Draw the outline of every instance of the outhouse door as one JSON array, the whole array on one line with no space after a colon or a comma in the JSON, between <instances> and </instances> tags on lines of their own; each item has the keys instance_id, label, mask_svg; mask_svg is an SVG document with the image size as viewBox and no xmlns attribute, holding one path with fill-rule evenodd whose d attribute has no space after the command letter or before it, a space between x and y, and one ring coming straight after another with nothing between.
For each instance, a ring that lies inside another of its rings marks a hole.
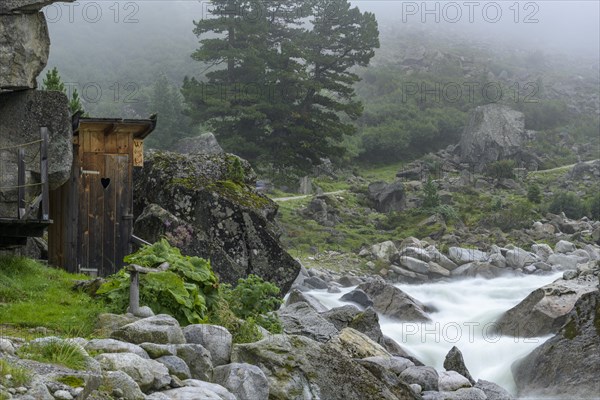
<instances>
[{"instance_id":1,"label":"outhouse door","mask_svg":"<svg viewBox=\"0 0 600 400\"><path fill-rule=\"evenodd\" d=\"M78 258L80 269L97 269L97 276L106 276L117 272L123 265L123 259L130 251L130 238L132 231L133 220L132 209L132 192L131 172L128 154L112 154L85 152L83 156L83 162L81 167L79 219L79 251Z\"/></svg>"}]
</instances>

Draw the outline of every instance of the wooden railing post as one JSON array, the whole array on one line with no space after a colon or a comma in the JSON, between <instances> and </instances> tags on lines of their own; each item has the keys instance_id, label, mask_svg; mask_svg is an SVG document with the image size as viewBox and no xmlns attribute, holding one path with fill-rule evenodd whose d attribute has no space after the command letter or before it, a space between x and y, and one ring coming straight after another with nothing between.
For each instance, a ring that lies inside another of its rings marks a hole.
<instances>
[{"instance_id":1,"label":"wooden railing post","mask_svg":"<svg viewBox=\"0 0 600 400\"><path fill-rule=\"evenodd\" d=\"M132 264L127 267L127 271L129 272L130 276L130 301L129 306L127 311L135 316L140 316L139 297L140 290L139 283L139 274L145 274L166 271L170 266L169 262L164 262L156 268L148 268L142 267L138 265Z\"/></svg>"},{"instance_id":2,"label":"wooden railing post","mask_svg":"<svg viewBox=\"0 0 600 400\"><path fill-rule=\"evenodd\" d=\"M42 190L42 197L40 211L40 219L45 221L49 220L49 193L48 170L48 149L49 133L47 127L41 127L40 160L40 170Z\"/></svg>"},{"instance_id":3,"label":"wooden railing post","mask_svg":"<svg viewBox=\"0 0 600 400\"><path fill-rule=\"evenodd\" d=\"M22 148L18 148L18 157L17 166L18 170L17 174L18 176L17 181L18 189L18 219L24 218L26 205L25 204L25 150Z\"/></svg>"}]
</instances>

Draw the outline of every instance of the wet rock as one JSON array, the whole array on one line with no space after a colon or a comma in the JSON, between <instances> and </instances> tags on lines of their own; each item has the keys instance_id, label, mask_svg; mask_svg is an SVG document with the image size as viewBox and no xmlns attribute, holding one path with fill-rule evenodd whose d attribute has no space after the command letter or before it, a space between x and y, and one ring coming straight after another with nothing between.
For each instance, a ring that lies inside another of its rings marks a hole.
<instances>
[{"instance_id":1,"label":"wet rock","mask_svg":"<svg viewBox=\"0 0 600 400\"><path fill-rule=\"evenodd\" d=\"M366 282L357 287L363 291L373 300L373 308L378 312L387 317L405 321L420 321L425 322L430 320L424 305L418 301L392 285L380 282Z\"/></svg>"},{"instance_id":2,"label":"wet rock","mask_svg":"<svg viewBox=\"0 0 600 400\"><path fill-rule=\"evenodd\" d=\"M475 384L475 380L472 377L465 364L462 354L459 349L455 346L453 346L446 356L444 362L443 367L448 371L454 371L464 377L473 385Z\"/></svg>"},{"instance_id":3,"label":"wet rock","mask_svg":"<svg viewBox=\"0 0 600 400\"><path fill-rule=\"evenodd\" d=\"M367 294L361 289L357 288L350 292L343 295L340 300L347 302L352 302L357 304L365 308L373 306L373 302Z\"/></svg>"}]
</instances>

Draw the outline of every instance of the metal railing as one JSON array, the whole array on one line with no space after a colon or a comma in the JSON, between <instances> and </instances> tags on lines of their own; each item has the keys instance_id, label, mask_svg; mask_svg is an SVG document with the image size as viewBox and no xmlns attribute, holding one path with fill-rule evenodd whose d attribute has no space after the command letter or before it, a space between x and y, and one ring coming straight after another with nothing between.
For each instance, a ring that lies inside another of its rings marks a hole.
<instances>
[{"instance_id":1,"label":"metal railing","mask_svg":"<svg viewBox=\"0 0 600 400\"><path fill-rule=\"evenodd\" d=\"M40 128L40 139L25 143L4 147L0 147L0 194L5 194L11 191L17 191L17 212L16 218L20 220L32 219L36 219L45 221L49 220L49 192L48 169L48 152L49 132L47 126ZM26 178L26 172L33 161L39 156L39 165L40 177L39 182L28 182ZM4 165L15 163L15 157L17 166L17 181L15 186L14 180L5 183L3 179L11 176L3 169ZM26 198L26 189L33 187L40 187L40 193L28 206ZM35 146L39 145L39 149L34 150L33 154L27 154L26 150ZM33 215L37 208L38 212L37 216Z\"/></svg>"}]
</instances>

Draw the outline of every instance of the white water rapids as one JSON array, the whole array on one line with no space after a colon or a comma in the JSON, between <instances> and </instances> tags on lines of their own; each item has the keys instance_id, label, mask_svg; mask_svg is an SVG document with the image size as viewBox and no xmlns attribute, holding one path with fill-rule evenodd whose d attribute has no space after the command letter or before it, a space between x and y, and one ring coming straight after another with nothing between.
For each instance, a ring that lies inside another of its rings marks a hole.
<instances>
[{"instance_id":1,"label":"white water rapids","mask_svg":"<svg viewBox=\"0 0 600 400\"><path fill-rule=\"evenodd\" d=\"M532 338L518 338L493 334L493 322L504 312L516 305L534 290L558 279L563 274L559 273L554 275L498 278L489 280L477 278L440 283L431 283L418 285L400 284L394 285L437 311L429 314L433 323L403 323L380 316L381 329L384 334L392 338L406 350L427 365L443 371L443 362L446 354L453 346L457 346L462 353L467 367L474 378L492 381L514 393L516 388L510 368L514 361L526 355L550 337ZM344 288L341 293L332 294L322 290L316 290L309 292L326 306L332 308L348 304L339 300L341 296L355 288Z\"/></svg>"}]
</instances>

